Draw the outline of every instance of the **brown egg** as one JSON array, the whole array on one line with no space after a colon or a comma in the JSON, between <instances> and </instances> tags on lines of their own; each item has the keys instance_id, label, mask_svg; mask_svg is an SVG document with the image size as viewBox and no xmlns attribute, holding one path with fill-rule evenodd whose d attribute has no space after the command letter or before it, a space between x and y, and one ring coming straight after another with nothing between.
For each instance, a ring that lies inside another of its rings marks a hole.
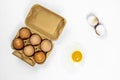
<instances>
[{"instance_id":1,"label":"brown egg","mask_svg":"<svg viewBox=\"0 0 120 80\"><path fill-rule=\"evenodd\" d=\"M41 50L43 50L45 52L49 52L52 48L52 42L49 40L46 39L42 41L40 46Z\"/></svg>"},{"instance_id":2,"label":"brown egg","mask_svg":"<svg viewBox=\"0 0 120 80\"><path fill-rule=\"evenodd\" d=\"M29 45L25 47L24 47L23 52L27 57L28 55L28 57L33 55L35 51L33 46Z\"/></svg>"},{"instance_id":3,"label":"brown egg","mask_svg":"<svg viewBox=\"0 0 120 80\"><path fill-rule=\"evenodd\" d=\"M20 38L15 38L13 41L13 46L15 49L19 49L18 50L23 48L24 46L23 40Z\"/></svg>"},{"instance_id":4,"label":"brown egg","mask_svg":"<svg viewBox=\"0 0 120 80\"><path fill-rule=\"evenodd\" d=\"M25 28L20 29L19 34L20 38L24 39L28 39L30 37L31 33L29 29L24 27Z\"/></svg>"},{"instance_id":5,"label":"brown egg","mask_svg":"<svg viewBox=\"0 0 120 80\"><path fill-rule=\"evenodd\" d=\"M33 57L36 63L40 64L44 62L46 60L46 56L44 52L38 52L36 53L35 53Z\"/></svg>"},{"instance_id":6,"label":"brown egg","mask_svg":"<svg viewBox=\"0 0 120 80\"><path fill-rule=\"evenodd\" d=\"M37 34L33 34L30 38L30 42L32 45L36 45L40 44L41 40L41 37Z\"/></svg>"}]
</instances>

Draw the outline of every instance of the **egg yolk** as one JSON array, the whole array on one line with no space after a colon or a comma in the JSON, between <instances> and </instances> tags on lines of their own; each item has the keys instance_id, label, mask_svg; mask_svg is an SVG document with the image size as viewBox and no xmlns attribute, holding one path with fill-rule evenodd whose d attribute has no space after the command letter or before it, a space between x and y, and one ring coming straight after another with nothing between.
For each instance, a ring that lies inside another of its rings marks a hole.
<instances>
[{"instance_id":1,"label":"egg yolk","mask_svg":"<svg viewBox=\"0 0 120 80\"><path fill-rule=\"evenodd\" d=\"M82 56L83 57L81 52L79 51L74 51L72 54L72 58L74 62L80 62L82 60Z\"/></svg>"}]
</instances>

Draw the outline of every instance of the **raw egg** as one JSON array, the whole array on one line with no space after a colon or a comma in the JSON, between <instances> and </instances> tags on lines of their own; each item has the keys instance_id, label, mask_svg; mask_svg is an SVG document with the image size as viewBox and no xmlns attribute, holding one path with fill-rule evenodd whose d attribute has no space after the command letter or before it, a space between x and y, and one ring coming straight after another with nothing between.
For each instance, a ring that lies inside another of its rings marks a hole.
<instances>
[{"instance_id":1,"label":"raw egg","mask_svg":"<svg viewBox=\"0 0 120 80\"><path fill-rule=\"evenodd\" d=\"M40 46L41 50L43 50L45 52L49 52L52 48L52 42L49 40L46 39L42 41Z\"/></svg>"},{"instance_id":2,"label":"raw egg","mask_svg":"<svg viewBox=\"0 0 120 80\"><path fill-rule=\"evenodd\" d=\"M13 46L15 49L19 49L18 50L23 48L24 46L23 40L20 38L15 38L13 41Z\"/></svg>"},{"instance_id":3,"label":"raw egg","mask_svg":"<svg viewBox=\"0 0 120 80\"><path fill-rule=\"evenodd\" d=\"M22 28L21 30L20 28L19 34L20 38L24 39L28 39L30 37L31 33L29 29L27 28Z\"/></svg>"},{"instance_id":4,"label":"raw egg","mask_svg":"<svg viewBox=\"0 0 120 80\"><path fill-rule=\"evenodd\" d=\"M32 56L34 54L34 50L35 51L33 46L29 45L25 47L24 46L23 53L27 56Z\"/></svg>"},{"instance_id":5,"label":"raw egg","mask_svg":"<svg viewBox=\"0 0 120 80\"><path fill-rule=\"evenodd\" d=\"M80 62L82 60L82 56L83 57L81 52L79 51L74 51L72 54L72 58L74 62Z\"/></svg>"},{"instance_id":6,"label":"raw egg","mask_svg":"<svg viewBox=\"0 0 120 80\"><path fill-rule=\"evenodd\" d=\"M62 54L60 59L62 59L60 61L62 62L63 66L62 66L67 72L72 73L72 74L81 72L84 68L86 56L85 57L86 52L82 44L76 41L70 41L72 40L68 41L67 41L65 45L61 47L62 51ZM75 57L76 55L77 53L77 57ZM76 52L77 51L79 52Z\"/></svg>"},{"instance_id":7,"label":"raw egg","mask_svg":"<svg viewBox=\"0 0 120 80\"><path fill-rule=\"evenodd\" d=\"M42 63L46 60L46 56L44 52L36 52L33 57L36 63L41 64Z\"/></svg>"},{"instance_id":8,"label":"raw egg","mask_svg":"<svg viewBox=\"0 0 120 80\"><path fill-rule=\"evenodd\" d=\"M32 45L36 45L40 44L41 40L42 40L40 36L37 34L33 34L30 38L30 42Z\"/></svg>"}]
</instances>

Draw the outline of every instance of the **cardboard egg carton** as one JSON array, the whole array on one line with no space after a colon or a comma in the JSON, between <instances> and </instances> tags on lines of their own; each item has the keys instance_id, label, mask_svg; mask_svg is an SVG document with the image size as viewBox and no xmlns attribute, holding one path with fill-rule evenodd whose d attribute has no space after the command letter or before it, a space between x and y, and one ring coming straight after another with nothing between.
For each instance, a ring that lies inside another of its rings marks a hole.
<instances>
[{"instance_id":1,"label":"cardboard egg carton","mask_svg":"<svg viewBox=\"0 0 120 80\"><path fill-rule=\"evenodd\" d=\"M58 38L62 31L64 27L66 22L64 18L53 12L45 8L38 4L35 4L31 9L27 16L25 21L26 25L27 28L30 29L31 33L33 34L35 33L41 36L42 39L54 40L58 39ZM33 58L33 56L29 57L27 56L23 53L23 49L19 50L17 50L13 47L13 43L12 42L12 47L14 50L13 54L24 61L25 62L31 65L32 66L34 66L36 63ZM23 40L24 42L24 46L25 46L29 44L30 44L29 39ZM42 50L38 47L40 46L34 46L35 52L41 51ZM16 35L14 39L19 37L19 30L18 33ZM47 58L48 56L50 53L51 52L47 52L46 55ZM53 46L52 47L53 49Z\"/></svg>"}]
</instances>

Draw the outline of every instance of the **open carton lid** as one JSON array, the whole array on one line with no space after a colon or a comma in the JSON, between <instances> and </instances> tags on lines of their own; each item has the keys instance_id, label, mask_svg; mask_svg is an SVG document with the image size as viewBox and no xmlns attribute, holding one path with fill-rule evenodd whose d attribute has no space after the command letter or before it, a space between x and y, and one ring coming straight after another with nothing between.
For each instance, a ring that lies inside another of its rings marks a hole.
<instances>
[{"instance_id":1,"label":"open carton lid","mask_svg":"<svg viewBox=\"0 0 120 80\"><path fill-rule=\"evenodd\" d=\"M43 7L38 4L35 4L31 9L26 18L25 22L27 26L36 31L47 38L52 40L56 40L58 38L64 27L66 22L64 18L49 10Z\"/></svg>"}]
</instances>

